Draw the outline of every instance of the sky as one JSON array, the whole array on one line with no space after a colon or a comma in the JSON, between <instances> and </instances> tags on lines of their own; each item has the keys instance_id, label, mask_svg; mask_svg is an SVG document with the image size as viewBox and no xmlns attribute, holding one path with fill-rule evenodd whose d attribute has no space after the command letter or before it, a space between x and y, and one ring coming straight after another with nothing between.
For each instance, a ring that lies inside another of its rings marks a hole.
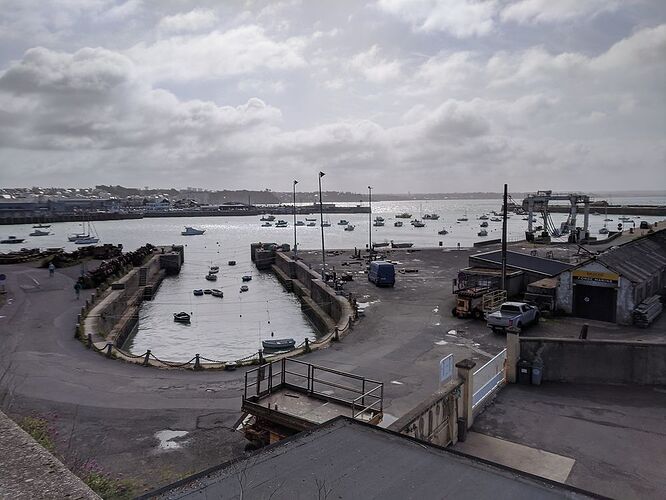
<instances>
[{"instance_id":1,"label":"sky","mask_svg":"<svg viewBox=\"0 0 666 500\"><path fill-rule=\"evenodd\" d=\"M500 191L505 181L514 192L542 189L587 191L666 188L666 0L286 0L282 1L90 0L0 0L0 187L124 185L129 186L291 190L294 178L304 192L316 189L318 171L325 171L324 189L365 192L370 184L379 192L427 192Z\"/></svg>"}]
</instances>

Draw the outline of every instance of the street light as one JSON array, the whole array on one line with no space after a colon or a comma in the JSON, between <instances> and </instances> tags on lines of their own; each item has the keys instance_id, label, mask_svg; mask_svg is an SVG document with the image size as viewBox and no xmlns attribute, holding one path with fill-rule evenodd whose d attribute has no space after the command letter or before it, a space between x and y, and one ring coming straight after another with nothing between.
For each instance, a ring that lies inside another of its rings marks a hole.
<instances>
[{"instance_id":1,"label":"street light","mask_svg":"<svg viewBox=\"0 0 666 500\"><path fill-rule=\"evenodd\" d=\"M371 254L372 252L372 207L371 205L372 199L371 195L372 191L372 187L368 185L368 189L369 197L368 196L369 204L369 245L368 250Z\"/></svg>"},{"instance_id":2,"label":"street light","mask_svg":"<svg viewBox=\"0 0 666 500\"><path fill-rule=\"evenodd\" d=\"M296 186L298 183L298 181L294 179L293 184L293 214L294 236L294 255L297 255L297 239L296 216Z\"/></svg>"},{"instance_id":3,"label":"street light","mask_svg":"<svg viewBox=\"0 0 666 500\"><path fill-rule=\"evenodd\" d=\"M325 244L324 237L323 214L322 189L321 184L321 178L326 174L320 171L318 179L319 191L320 216L321 237L322 251L322 273L321 275L325 282L324 269L325 271Z\"/></svg>"}]
</instances>

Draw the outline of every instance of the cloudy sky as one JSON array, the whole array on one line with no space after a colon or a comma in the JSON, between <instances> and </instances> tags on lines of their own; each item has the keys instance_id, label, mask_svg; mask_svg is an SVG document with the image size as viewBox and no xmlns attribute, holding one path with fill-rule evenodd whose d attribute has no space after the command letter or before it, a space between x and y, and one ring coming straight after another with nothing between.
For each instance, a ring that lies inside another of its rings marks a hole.
<instances>
[{"instance_id":1,"label":"cloudy sky","mask_svg":"<svg viewBox=\"0 0 666 500\"><path fill-rule=\"evenodd\" d=\"M500 191L504 181L514 190L551 189L653 189L666 187L666 0L287 0L283 1L89 0L0 0L0 186L123 184L127 186L291 189L291 179L299 179L304 190L315 188L318 170L326 171L325 188L361 191L370 183L380 192Z\"/></svg>"}]
</instances>

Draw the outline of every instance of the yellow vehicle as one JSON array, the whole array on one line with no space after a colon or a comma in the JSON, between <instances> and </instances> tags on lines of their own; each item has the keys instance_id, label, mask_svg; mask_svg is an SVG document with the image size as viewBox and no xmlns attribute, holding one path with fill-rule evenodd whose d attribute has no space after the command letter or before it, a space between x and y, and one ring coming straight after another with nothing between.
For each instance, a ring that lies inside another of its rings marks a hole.
<instances>
[{"instance_id":1,"label":"yellow vehicle","mask_svg":"<svg viewBox=\"0 0 666 500\"><path fill-rule=\"evenodd\" d=\"M451 312L453 316L459 318L468 318L481 319L485 318L487 314L492 313L500 307L502 303L506 301L507 295L505 290L493 290L488 287L472 287L457 290L456 295L456 305Z\"/></svg>"}]
</instances>

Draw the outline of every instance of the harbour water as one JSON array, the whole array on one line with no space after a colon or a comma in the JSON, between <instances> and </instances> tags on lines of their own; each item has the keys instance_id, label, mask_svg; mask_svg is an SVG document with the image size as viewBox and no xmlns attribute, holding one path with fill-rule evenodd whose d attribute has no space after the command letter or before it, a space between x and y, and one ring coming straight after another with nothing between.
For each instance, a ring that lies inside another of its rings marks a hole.
<instances>
[{"instance_id":1,"label":"harbour water","mask_svg":"<svg viewBox=\"0 0 666 500\"><path fill-rule=\"evenodd\" d=\"M198 353L207 358L219 360L238 359L256 352L262 339L292 337L299 343L306 337L315 337L315 330L301 311L298 301L290 294L286 293L272 275L258 272L250 262L249 245L254 242L294 243L293 217L282 216L289 224L287 228L262 227L258 217L157 218L97 222L95 226L101 243L123 244L126 251L146 244L185 244L185 264L180 275L166 279L153 301L146 302L142 308L137 333L125 348L140 354L149 348L159 359L186 360ZM373 218L380 215L386 219L384 227L372 227L372 242L413 242L415 247L435 247L441 242L444 247L469 247L478 241L501 238L501 222L489 222L488 237L478 237L480 215L500 210L500 200L441 200L437 201L398 201L373 203ZM325 228L326 249L365 247L369 239L369 218L367 214L340 214L329 218L332 226ZM67 241L67 235L81 230L78 223L53 223L50 236L28 237L33 228L28 225L2 226L0 236L16 235L27 240L20 247L62 247L71 252L77 246ZM317 218L317 226L297 226L297 240L301 250L322 248L318 215L312 214L308 218ZM426 227L414 228L405 218L403 227L394 227L395 215L406 211L418 219L425 213L439 213L440 220L425 221ZM523 240L527 223L522 216L512 215L508 222L509 240ZM218 288L224 291L224 298L209 296L195 297L191 291L196 288ZM666 198L650 199L633 198L611 200L615 203L666 204ZM590 234L603 238L597 231L604 225L604 213L590 216ZM192 324L186 325L173 322L173 312L192 312ZM184 224L207 230L203 236L180 236ZM209 282L204 279L211 264L220 266L218 282ZM252 275L248 292L240 293L241 276ZM344 218L356 227L354 231L346 231L337 222ZM566 214L552 214L556 226L566 218ZM616 229L618 216L610 216L615 220L607 223L610 230ZM15 246L3 245L0 251L16 250ZM463 215L467 215L468 222L456 222ZM446 235L436 234L443 228L450 232ZM230 260L237 261L235 266L227 265ZM634 217L637 225L643 219Z\"/></svg>"}]
</instances>

